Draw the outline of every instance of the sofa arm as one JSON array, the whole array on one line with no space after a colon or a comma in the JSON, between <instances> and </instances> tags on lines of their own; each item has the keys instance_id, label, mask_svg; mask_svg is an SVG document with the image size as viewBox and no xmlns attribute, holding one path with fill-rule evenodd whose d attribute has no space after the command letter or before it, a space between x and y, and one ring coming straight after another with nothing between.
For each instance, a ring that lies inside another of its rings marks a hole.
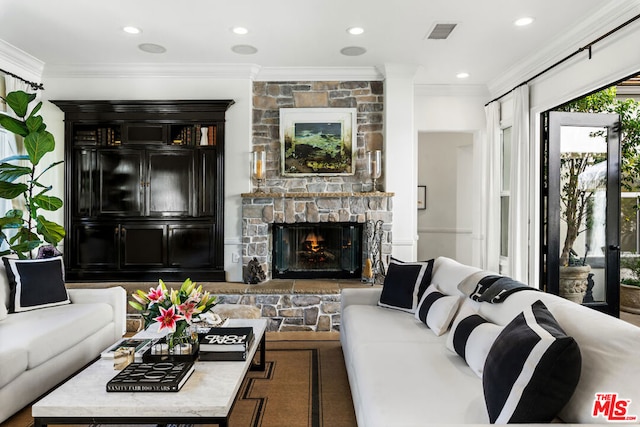
<instances>
[{"instance_id":1,"label":"sofa arm","mask_svg":"<svg viewBox=\"0 0 640 427\"><path fill-rule=\"evenodd\" d=\"M341 291L341 311L349 305L377 305L380 295L382 291L382 287L368 287L364 288L346 288Z\"/></svg>"},{"instance_id":2,"label":"sofa arm","mask_svg":"<svg viewBox=\"0 0 640 427\"><path fill-rule=\"evenodd\" d=\"M119 286L115 287L91 289L83 288L68 289L68 294L72 303L80 304L91 303L107 303L113 307L114 314L115 332L116 333L115 340L120 339L126 332L127 293L123 287Z\"/></svg>"}]
</instances>

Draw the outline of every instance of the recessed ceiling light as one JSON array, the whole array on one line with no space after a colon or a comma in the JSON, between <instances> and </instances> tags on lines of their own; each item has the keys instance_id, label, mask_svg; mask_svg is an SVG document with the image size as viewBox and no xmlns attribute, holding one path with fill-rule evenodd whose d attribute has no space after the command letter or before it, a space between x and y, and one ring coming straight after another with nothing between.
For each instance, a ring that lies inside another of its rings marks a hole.
<instances>
[{"instance_id":1,"label":"recessed ceiling light","mask_svg":"<svg viewBox=\"0 0 640 427\"><path fill-rule=\"evenodd\" d=\"M253 46L247 45L234 45L231 49L233 52L244 55L249 55L257 53L258 49Z\"/></svg>"},{"instance_id":2,"label":"recessed ceiling light","mask_svg":"<svg viewBox=\"0 0 640 427\"><path fill-rule=\"evenodd\" d=\"M530 17L523 17L514 21L514 25L519 26L526 26L531 24L534 20L534 18Z\"/></svg>"},{"instance_id":3,"label":"recessed ceiling light","mask_svg":"<svg viewBox=\"0 0 640 427\"><path fill-rule=\"evenodd\" d=\"M232 30L235 34L242 35L244 35L248 33L250 31L246 28L237 26L239 27L233 27Z\"/></svg>"},{"instance_id":4,"label":"recessed ceiling light","mask_svg":"<svg viewBox=\"0 0 640 427\"><path fill-rule=\"evenodd\" d=\"M347 32L352 35L360 35L364 33L364 29L360 27L351 27L347 29Z\"/></svg>"},{"instance_id":5,"label":"recessed ceiling light","mask_svg":"<svg viewBox=\"0 0 640 427\"><path fill-rule=\"evenodd\" d=\"M143 43L138 46L140 50L145 51L143 52L158 54L166 52L166 48L162 46L157 44L147 43Z\"/></svg>"},{"instance_id":6,"label":"recessed ceiling light","mask_svg":"<svg viewBox=\"0 0 640 427\"><path fill-rule=\"evenodd\" d=\"M340 50L340 53L346 56L358 56L362 55L366 53L366 49L362 47L354 46L350 46L344 48Z\"/></svg>"},{"instance_id":7,"label":"recessed ceiling light","mask_svg":"<svg viewBox=\"0 0 640 427\"><path fill-rule=\"evenodd\" d=\"M466 72L459 72L461 73L457 73L456 76L459 79L465 79L471 76L470 75L470 74Z\"/></svg>"},{"instance_id":8,"label":"recessed ceiling light","mask_svg":"<svg viewBox=\"0 0 640 427\"><path fill-rule=\"evenodd\" d=\"M136 27L132 26L125 26L123 29L124 32L131 34L139 34L143 31L142 30Z\"/></svg>"}]
</instances>

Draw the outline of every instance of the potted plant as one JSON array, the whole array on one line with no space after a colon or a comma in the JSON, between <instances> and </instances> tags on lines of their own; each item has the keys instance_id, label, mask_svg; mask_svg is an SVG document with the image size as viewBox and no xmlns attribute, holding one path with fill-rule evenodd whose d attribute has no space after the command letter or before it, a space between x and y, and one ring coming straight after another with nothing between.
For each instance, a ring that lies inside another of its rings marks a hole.
<instances>
[{"instance_id":1,"label":"potted plant","mask_svg":"<svg viewBox=\"0 0 640 427\"><path fill-rule=\"evenodd\" d=\"M620 310L637 314L640 314L640 256L631 256L629 257L622 257L621 262L620 301Z\"/></svg>"},{"instance_id":2,"label":"potted plant","mask_svg":"<svg viewBox=\"0 0 640 427\"><path fill-rule=\"evenodd\" d=\"M39 102L31 109L30 105L35 99L37 95L18 91L7 94L4 100L16 117L0 114L0 126L24 139L26 154L13 156L0 160L0 198L12 200L20 199L24 204L24 210L15 207L6 212L0 219L0 241L2 248L0 255L15 254L21 259L32 258L34 250L46 242L54 247L65 237L64 227L42 216L41 211L54 211L62 208L63 202L60 198L46 194L53 188L41 182L42 175L63 161L57 161L40 170L40 162L45 154L54 151L55 141L53 135L48 132L41 116L37 115L43 104Z\"/></svg>"}]
</instances>

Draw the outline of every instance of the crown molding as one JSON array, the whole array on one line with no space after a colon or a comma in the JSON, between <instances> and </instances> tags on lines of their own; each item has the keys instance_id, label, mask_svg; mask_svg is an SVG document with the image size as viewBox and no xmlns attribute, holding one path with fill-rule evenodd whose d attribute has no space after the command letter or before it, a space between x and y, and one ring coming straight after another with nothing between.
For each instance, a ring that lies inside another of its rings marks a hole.
<instances>
[{"instance_id":1,"label":"crown molding","mask_svg":"<svg viewBox=\"0 0 640 427\"><path fill-rule=\"evenodd\" d=\"M253 79L258 74L260 67L254 64L191 64L173 63L165 64L142 63L132 64L78 64L64 65L46 64L43 75L48 78L137 78L141 77L148 78L210 78L233 79Z\"/></svg>"},{"instance_id":2,"label":"crown molding","mask_svg":"<svg viewBox=\"0 0 640 427\"><path fill-rule=\"evenodd\" d=\"M503 95L538 73L554 64L629 19L636 15L640 12L640 0L618 0L605 2L603 7L597 12L591 15L578 25L569 29L561 36L556 39L545 48L529 55L524 60L517 63L508 69L499 77L489 82L487 86L492 97Z\"/></svg>"},{"instance_id":3,"label":"crown molding","mask_svg":"<svg viewBox=\"0 0 640 427\"><path fill-rule=\"evenodd\" d=\"M376 67L262 67L255 79L257 81L361 81L384 80L384 76L380 73Z\"/></svg>"},{"instance_id":4,"label":"crown molding","mask_svg":"<svg viewBox=\"0 0 640 427\"><path fill-rule=\"evenodd\" d=\"M6 42L0 39L0 68L17 75L26 80L37 82L41 82L44 67L44 63L36 58Z\"/></svg>"},{"instance_id":5,"label":"crown molding","mask_svg":"<svg viewBox=\"0 0 640 427\"><path fill-rule=\"evenodd\" d=\"M490 93L487 86L478 84L466 84L468 85L460 84L456 85L440 84L436 84L432 85L428 84L416 84L414 87L414 92L416 96L444 96L467 97L477 97L489 99Z\"/></svg>"}]
</instances>

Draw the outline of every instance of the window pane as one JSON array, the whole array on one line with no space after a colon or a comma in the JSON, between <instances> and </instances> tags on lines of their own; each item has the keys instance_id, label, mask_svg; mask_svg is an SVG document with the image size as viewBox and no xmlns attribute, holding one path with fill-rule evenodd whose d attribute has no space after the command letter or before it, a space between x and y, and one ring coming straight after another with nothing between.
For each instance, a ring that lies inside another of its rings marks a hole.
<instances>
[{"instance_id":1,"label":"window pane","mask_svg":"<svg viewBox=\"0 0 640 427\"><path fill-rule=\"evenodd\" d=\"M620 239L621 250L624 252L640 252L638 249L638 213L636 207L638 201L636 197L630 198L624 197L624 192L621 201L621 207L620 230L621 234Z\"/></svg>"},{"instance_id":2,"label":"window pane","mask_svg":"<svg viewBox=\"0 0 640 427\"><path fill-rule=\"evenodd\" d=\"M500 254L503 258L508 256L508 244L509 222L509 196L501 196L501 226L500 249Z\"/></svg>"},{"instance_id":3,"label":"window pane","mask_svg":"<svg viewBox=\"0 0 640 427\"><path fill-rule=\"evenodd\" d=\"M502 130L502 151L501 155L502 169L502 191L506 192L510 191L510 181L511 159L512 128L509 127Z\"/></svg>"}]
</instances>

